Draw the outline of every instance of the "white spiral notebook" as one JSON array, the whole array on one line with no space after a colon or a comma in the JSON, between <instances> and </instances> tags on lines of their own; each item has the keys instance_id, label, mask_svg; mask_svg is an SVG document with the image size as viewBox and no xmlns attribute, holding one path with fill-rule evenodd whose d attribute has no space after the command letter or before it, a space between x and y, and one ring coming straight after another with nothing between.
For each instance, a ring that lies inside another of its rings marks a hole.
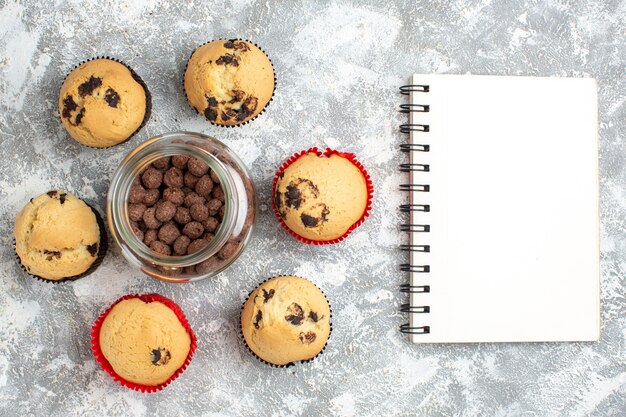
<instances>
[{"instance_id":1,"label":"white spiral notebook","mask_svg":"<svg viewBox=\"0 0 626 417\"><path fill-rule=\"evenodd\" d=\"M409 293L409 302L401 307L409 316L409 323L400 327L416 343L590 341L599 339L599 233L597 85L594 79L450 75L414 75L401 92L409 95L409 104L401 105L401 111L409 114L409 121L400 128L410 136L409 143L401 147L410 154L408 164L402 164L408 182L401 187L410 193L409 204L400 208L410 214L402 229L410 233L410 244L402 246L410 255L408 263L400 267L409 273L410 283L402 286L402 291Z\"/></svg>"}]
</instances>

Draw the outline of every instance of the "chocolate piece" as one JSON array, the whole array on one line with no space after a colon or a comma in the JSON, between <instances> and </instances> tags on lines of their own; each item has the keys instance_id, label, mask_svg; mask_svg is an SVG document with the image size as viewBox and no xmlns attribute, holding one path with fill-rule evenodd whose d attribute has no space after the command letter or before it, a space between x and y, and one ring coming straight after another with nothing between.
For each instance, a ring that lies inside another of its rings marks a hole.
<instances>
[{"instance_id":1,"label":"chocolate piece","mask_svg":"<svg viewBox=\"0 0 626 417\"><path fill-rule=\"evenodd\" d=\"M145 191L144 199L144 203L148 206L152 206L158 202L159 201L160 193L158 189L150 189Z\"/></svg>"},{"instance_id":2,"label":"chocolate piece","mask_svg":"<svg viewBox=\"0 0 626 417\"><path fill-rule=\"evenodd\" d=\"M262 314L261 310L258 310L255 316L255 318L253 324L256 329L260 329L260 325L259 324L262 319Z\"/></svg>"},{"instance_id":3,"label":"chocolate piece","mask_svg":"<svg viewBox=\"0 0 626 417\"><path fill-rule=\"evenodd\" d=\"M183 192L180 188L166 188L163 192L163 200L171 202L176 206L179 206L183 204L185 196Z\"/></svg>"},{"instance_id":4,"label":"chocolate piece","mask_svg":"<svg viewBox=\"0 0 626 417\"><path fill-rule=\"evenodd\" d=\"M60 194L59 195L59 201L62 206L66 200L67 193L66 195L66 193L62 193Z\"/></svg>"},{"instance_id":5,"label":"chocolate piece","mask_svg":"<svg viewBox=\"0 0 626 417\"><path fill-rule=\"evenodd\" d=\"M57 193L57 191L55 190L51 191L50 191L46 193L50 198L52 198L56 197Z\"/></svg>"},{"instance_id":6,"label":"chocolate piece","mask_svg":"<svg viewBox=\"0 0 626 417\"><path fill-rule=\"evenodd\" d=\"M300 217L301 217L301 220L305 227L313 227L317 226L319 220L315 217L310 216L304 213L302 213Z\"/></svg>"},{"instance_id":7,"label":"chocolate piece","mask_svg":"<svg viewBox=\"0 0 626 417\"><path fill-rule=\"evenodd\" d=\"M310 344L314 342L316 338L316 334L311 331L309 331L305 333L300 331L299 338L302 344Z\"/></svg>"},{"instance_id":8,"label":"chocolate piece","mask_svg":"<svg viewBox=\"0 0 626 417\"><path fill-rule=\"evenodd\" d=\"M191 173L197 177L201 177L206 174L207 174L209 170L209 166L205 162L198 159L194 157L191 157L188 162L188 169Z\"/></svg>"},{"instance_id":9,"label":"chocolate piece","mask_svg":"<svg viewBox=\"0 0 626 417\"><path fill-rule=\"evenodd\" d=\"M196 239L200 237L204 232L204 228L201 223L194 221L187 223L183 228L182 232L187 236L192 239Z\"/></svg>"},{"instance_id":10,"label":"chocolate piece","mask_svg":"<svg viewBox=\"0 0 626 417\"><path fill-rule=\"evenodd\" d=\"M314 322L318 322L319 319L317 313L310 311L308 318L312 320Z\"/></svg>"},{"instance_id":11,"label":"chocolate piece","mask_svg":"<svg viewBox=\"0 0 626 417\"><path fill-rule=\"evenodd\" d=\"M289 184L286 189L285 198L286 196L286 202L287 206L293 209L299 209L302 202L300 190L295 185Z\"/></svg>"},{"instance_id":12,"label":"chocolate piece","mask_svg":"<svg viewBox=\"0 0 626 417\"><path fill-rule=\"evenodd\" d=\"M216 185L213 189L212 193L213 198L215 198L222 202L222 203L225 202L225 194L221 185Z\"/></svg>"},{"instance_id":13,"label":"chocolate piece","mask_svg":"<svg viewBox=\"0 0 626 417\"><path fill-rule=\"evenodd\" d=\"M225 213L225 206L222 206L219 211L217 215L219 217L220 221L223 221Z\"/></svg>"},{"instance_id":14,"label":"chocolate piece","mask_svg":"<svg viewBox=\"0 0 626 417\"><path fill-rule=\"evenodd\" d=\"M213 256L206 260L201 262L196 265L196 272L200 274L204 274L213 271L215 271L220 263L220 261L217 257Z\"/></svg>"},{"instance_id":15,"label":"chocolate piece","mask_svg":"<svg viewBox=\"0 0 626 417\"><path fill-rule=\"evenodd\" d=\"M176 239L173 244L173 249L175 254L178 255L185 255L187 252L188 247L191 241L190 238L185 235L181 235L176 238Z\"/></svg>"},{"instance_id":16,"label":"chocolate piece","mask_svg":"<svg viewBox=\"0 0 626 417\"><path fill-rule=\"evenodd\" d=\"M264 303L266 303L273 297L275 293L275 289L270 289L270 291L269 292L262 288L263 294Z\"/></svg>"},{"instance_id":17,"label":"chocolate piece","mask_svg":"<svg viewBox=\"0 0 626 417\"><path fill-rule=\"evenodd\" d=\"M156 219L155 215L155 211L156 211L155 207L148 207L144 212L143 216L143 220L146 226L150 229L157 229L163 224L158 220Z\"/></svg>"},{"instance_id":18,"label":"chocolate piece","mask_svg":"<svg viewBox=\"0 0 626 417\"><path fill-rule=\"evenodd\" d=\"M192 221L192 219L188 208L184 207L177 207L176 213L174 217L174 220L181 225L185 225L190 222Z\"/></svg>"},{"instance_id":19,"label":"chocolate piece","mask_svg":"<svg viewBox=\"0 0 626 417\"><path fill-rule=\"evenodd\" d=\"M80 109L80 110L76 116L75 120L74 125L77 126L81 123L82 119L84 116L85 112L85 108L84 107Z\"/></svg>"},{"instance_id":20,"label":"chocolate piece","mask_svg":"<svg viewBox=\"0 0 626 417\"><path fill-rule=\"evenodd\" d=\"M159 348L151 350L151 363L156 366L159 366L167 364L171 358L171 354L170 351L164 348Z\"/></svg>"},{"instance_id":21,"label":"chocolate piece","mask_svg":"<svg viewBox=\"0 0 626 417\"><path fill-rule=\"evenodd\" d=\"M205 198L200 196L197 193L193 192L185 196L185 197L183 205L188 208L195 204L203 204L206 202Z\"/></svg>"},{"instance_id":22,"label":"chocolate piece","mask_svg":"<svg viewBox=\"0 0 626 417\"><path fill-rule=\"evenodd\" d=\"M274 202L275 206L278 210L280 210L282 205L281 194L277 189L275 192L274 198Z\"/></svg>"},{"instance_id":23,"label":"chocolate piece","mask_svg":"<svg viewBox=\"0 0 626 417\"><path fill-rule=\"evenodd\" d=\"M243 113L244 111L247 115L247 116L251 115L256 109L258 105L258 98L257 98L253 96L249 96L245 101L243 105L242 104Z\"/></svg>"},{"instance_id":24,"label":"chocolate piece","mask_svg":"<svg viewBox=\"0 0 626 417\"><path fill-rule=\"evenodd\" d=\"M97 242L93 244L87 246L87 249L91 256L94 257L95 257L98 251L98 244Z\"/></svg>"},{"instance_id":25,"label":"chocolate piece","mask_svg":"<svg viewBox=\"0 0 626 417\"><path fill-rule=\"evenodd\" d=\"M230 93L232 93L232 97L229 103L234 103L238 102L242 100L245 94L245 93L243 90L235 89Z\"/></svg>"},{"instance_id":26,"label":"chocolate piece","mask_svg":"<svg viewBox=\"0 0 626 417\"><path fill-rule=\"evenodd\" d=\"M164 176L163 181L168 187L176 188L180 188L184 186L184 175L181 169L172 166L169 170L167 170Z\"/></svg>"},{"instance_id":27,"label":"chocolate piece","mask_svg":"<svg viewBox=\"0 0 626 417\"><path fill-rule=\"evenodd\" d=\"M201 222L206 232L213 233L218 228L220 224L218 220L216 218L212 217L208 217L207 219Z\"/></svg>"},{"instance_id":28,"label":"chocolate piece","mask_svg":"<svg viewBox=\"0 0 626 417\"><path fill-rule=\"evenodd\" d=\"M62 116L66 118L70 118L71 116L71 112L77 109L78 105L74 102L73 97L69 95L65 97L63 101L63 105Z\"/></svg>"},{"instance_id":29,"label":"chocolate piece","mask_svg":"<svg viewBox=\"0 0 626 417\"><path fill-rule=\"evenodd\" d=\"M197 194L203 197L208 198L208 197L212 190L214 185L209 175L205 174L200 178L195 187L195 190Z\"/></svg>"},{"instance_id":30,"label":"chocolate piece","mask_svg":"<svg viewBox=\"0 0 626 417\"><path fill-rule=\"evenodd\" d=\"M177 226L172 223L166 223L159 229L158 236L159 240L165 244L172 245L175 241L181 234Z\"/></svg>"},{"instance_id":31,"label":"chocolate piece","mask_svg":"<svg viewBox=\"0 0 626 417\"><path fill-rule=\"evenodd\" d=\"M285 320L296 326L300 325L304 318L304 313L302 307L296 303L292 303L287 309L285 315Z\"/></svg>"},{"instance_id":32,"label":"chocolate piece","mask_svg":"<svg viewBox=\"0 0 626 417\"><path fill-rule=\"evenodd\" d=\"M226 54L221 56L217 59L215 63L218 65L231 65L236 67L240 65L237 58L234 54L230 54L226 53Z\"/></svg>"},{"instance_id":33,"label":"chocolate piece","mask_svg":"<svg viewBox=\"0 0 626 417\"><path fill-rule=\"evenodd\" d=\"M170 162L171 158L168 156L164 157L162 157L158 159L152 163L153 167L161 171L163 171L167 170L170 166Z\"/></svg>"},{"instance_id":34,"label":"chocolate piece","mask_svg":"<svg viewBox=\"0 0 626 417\"><path fill-rule=\"evenodd\" d=\"M169 256L171 255L171 247L166 244L158 240L154 240L150 245L150 249L157 253L162 255Z\"/></svg>"},{"instance_id":35,"label":"chocolate piece","mask_svg":"<svg viewBox=\"0 0 626 417\"><path fill-rule=\"evenodd\" d=\"M214 122L217 118L217 112L215 108L207 107L204 111L204 115L206 119L212 122Z\"/></svg>"},{"instance_id":36,"label":"chocolate piece","mask_svg":"<svg viewBox=\"0 0 626 417\"><path fill-rule=\"evenodd\" d=\"M148 208L145 204L138 203L140 204L129 203L131 204L128 204L128 212L129 218L133 221L138 221L142 220L144 211Z\"/></svg>"},{"instance_id":37,"label":"chocolate piece","mask_svg":"<svg viewBox=\"0 0 626 417\"><path fill-rule=\"evenodd\" d=\"M191 242L188 247L187 252L189 254L195 253L205 247L209 244L209 242L203 239L196 239Z\"/></svg>"},{"instance_id":38,"label":"chocolate piece","mask_svg":"<svg viewBox=\"0 0 626 417\"><path fill-rule=\"evenodd\" d=\"M163 179L163 173L155 168L154 167L150 167L143 173L142 177L142 181L144 186L150 189L155 189L159 187L162 183Z\"/></svg>"},{"instance_id":39,"label":"chocolate piece","mask_svg":"<svg viewBox=\"0 0 626 417\"><path fill-rule=\"evenodd\" d=\"M220 182L219 178L215 171L211 170L210 173L211 180L216 184L219 184Z\"/></svg>"},{"instance_id":40,"label":"chocolate piece","mask_svg":"<svg viewBox=\"0 0 626 417\"><path fill-rule=\"evenodd\" d=\"M202 237L202 239L203 239L210 243L212 241L215 236L215 235L209 232L205 232Z\"/></svg>"},{"instance_id":41,"label":"chocolate piece","mask_svg":"<svg viewBox=\"0 0 626 417\"><path fill-rule=\"evenodd\" d=\"M190 214L193 220L200 222L201 222L205 220L209 217L208 208L203 204L197 203L192 205L189 209Z\"/></svg>"},{"instance_id":42,"label":"chocolate piece","mask_svg":"<svg viewBox=\"0 0 626 417\"><path fill-rule=\"evenodd\" d=\"M82 97L92 94L94 90L102 85L102 79L98 77L91 76L87 81L83 83L78 86L78 94Z\"/></svg>"},{"instance_id":43,"label":"chocolate piece","mask_svg":"<svg viewBox=\"0 0 626 417\"><path fill-rule=\"evenodd\" d=\"M221 201L215 198L213 198L207 202L207 207L209 216L213 216L219 213L219 211L222 206L223 205Z\"/></svg>"},{"instance_id":44,"label":"chocolate piece","mask_svg":"<svg viewBox=\"0 0 626 417\"><path fill-rule=\"evenodd\" d=\"M156 219L162 222L166 222L172 219L176 212L176 207L171 201L165 201L161 200L163 201L158 202L155 207L156 207L155 214Z\"/></svg>"},{"instance_id":45,"label":"chocolate piece","mask_svg":"<svg viewBox=\"0 0 626 417\"><path fill-rule=\"evenodd\" d=\"M237 40L229 40L224 43L224 47L228 49L242 50L240 51L242 52L249 51L249 47L245 42Z\"/></svg>"},{"instance_id":46,"label":"chocolate piece","mask_svg":"<svg viewBox=\"0 0 626 417\"><path fill-rule=\"evenodd\" d=\"M220 250L218 253L218 257L224 260L227 260L234 256L236 252L237 252L239 248L239 244L236 242L227 242Z\"/></svg>"},{"instance_id":47,"label":"chocolate piece","mask_svg":"<svg viewBox=\"0 0 626 417\"><path fill-rule=\"evenodd\" d=\"M193 189L199 180L199 177L197 177L190 172L189 171L184 173L184 185L189 188Z\"/></svg>"},{"instance_id":48,"label":"chocolate piece","mask_svg":"<svg viewBox=\"0 0 626 417\"><path fill-rule=\"evenodd\" d=\"M182 170L186 168L187 167L187 163L190 157L187 155L182 154L184 155L176 155L172 156L171 163L172 161L172 165Z\"/></svg>"},{"instance_id":49,"label":"chocolate piece","mask_svg":"<svg viewBox=\"0 0 626 417\"><path fill-rule=\"evenodd\" d=\"M315 227L322 223L327 222L327 217L330 212L328 208L325 204L321 203L311 208L311 210L319 209L317 208L321 207L322 208L321 212L318 217L306 213L302 213L300 217L302 222L305 227Z\"/></svg>"},{"instance_id":50,"label":"chocolate piece","mask_svg":"<svg viewBox=\"0 0 626 417\"><path fill-rule=\"evenodd\" d=\"M150 229L145 232L143 241L148 247L154 241L158 239L158 233L156 229Z\"/></svg>"},{"instance_id":51,"label":"chocolate piece","mask_svg":"<svg viewBox=\"0 0 626 417\"><path fill-rule=\"evenodd\" d=\"M215 97L211 96L212 97L206 96L207 104L210 107L217 107L218 103L217 99Z\"/></svg>"},{"instance_id":52,"label":"chocolate piece","mask_svg":"<svg viewBox=\"0 0 626 417\"><path fill-rule=\"evenodd\" d=\"M139 183L133 183L133 184L130 189L129 196L129 203L144 203L144 200L146 192L143 186Z\"/></svg>"},{"instance_id":53,"label":"chocolate piece","mask_svg":"<svg viewBox=\"0 0 626 417\"><path fill-rule=\"evenodd\" d=\"M138 239L143 241L145 236L145 232L139 228L138 224L137 226L132 227L133 232Z\"/></svg>"},{"instance_id":54,"label":"chocolate piece","mask_svg":"<svg viewBox=\"0 0 626 417\"><path fill-rule=\"evenodd\" d=\"M116 108L120 100L120 98L117 92L111 88L107 88L105 96L104 98L107 103L110 107Z\"/></svg>"}]
</instances>

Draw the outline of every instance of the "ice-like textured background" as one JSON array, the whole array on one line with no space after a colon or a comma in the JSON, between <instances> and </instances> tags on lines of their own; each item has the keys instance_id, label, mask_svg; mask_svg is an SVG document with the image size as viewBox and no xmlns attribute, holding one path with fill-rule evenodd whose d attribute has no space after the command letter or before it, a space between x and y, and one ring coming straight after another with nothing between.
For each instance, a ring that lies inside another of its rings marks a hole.
<instances>
[{"instance_id":1,"label":"ice-like textured background","mask_svg":"<svg viewBox=\"0 0 626 417\"><path fill-rule=\"evenodd\" d=\"M381 2L362 0L339 2L207 1L87 2L76 0L40 2L0 0L0 411L0 415L133 415L289 415L304 416L349 415L578 416L623 416L626 410L626 323L624 274L626 270L625 30L625 1L508 1L502 0ZM396 191L404 178L396 169L403 156L397 147L405 139L396 127L406 119L395 111L404 98L396 92L413 72L570 76L592 76L598 78L600 111L602 326L600 343L411 346L397 329L407 318L397 310L404 298L396 290L408 278L397 270L405 255L396 248L406 240L398 230L403 195ZM29 198L53 188L65 188L103 209L109 178L124 155L141 142L158 133L181 129L203 132L224 141L243 158L251 170L262 202L257 232L245 255L219 278L188 285L164 284L133 271L114 248L96 274L73 283L52 286L27 277L16 264L11 248L14 217ZM279 227L269 206L271 178L276 167L291 153L315 145L356 152L373 177L376 193L372 217L343 244L321 247L299 245ZM174 299L185 311L199 338L199 349L184 376L158 394L146 395L123 389L98 367L89 350L89 330L96 316L122 294L157 292ZM290 273L308 277L325 290L334 307L334 331L326 352L313 363L275 370L258 362L243 347L237 332L238 311L247 292L268 276ZM57 93L64 76L77 62L104 54L124 60L144 78L153 93L153 116L145 128L127 144L103 151L79 146L64 133L57 111ZM273 101L264 115L245 127L230 130L209 125L188 106L180 89L185 61L197 45L218 37L247 37L262 46L273 60L279 84Z\"/></svg>"}]
</instances>

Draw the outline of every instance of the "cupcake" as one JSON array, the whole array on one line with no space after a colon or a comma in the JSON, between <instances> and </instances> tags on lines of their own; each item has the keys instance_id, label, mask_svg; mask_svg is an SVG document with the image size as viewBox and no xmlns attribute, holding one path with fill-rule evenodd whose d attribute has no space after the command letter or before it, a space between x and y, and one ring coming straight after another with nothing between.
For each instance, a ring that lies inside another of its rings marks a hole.
<instances>
[{"instance_id":1,"label":"cupcake","mask_svg":"<svg viewBox=\"0 0 626 417\"><path fill-rule=\"evenodd\" d=\"M94 210L84 202L72 194L58 190L53 190L34 198L21 210L16 219L14 233L16 253L23 267L32 275L50 281L60 281L65 279L81 277L94 270L101 260L107 247L106 238L102 221Z\"/></svg>"},{"instance_id":2,"label":"cupcake","mask_svg":"<svg viewBox=\"0 0 626 417\"><path fill-rule=\"evenodd\" d=\"M269 279L257 287L249 296L245 302L241 314L241 330L245 343L252 352L263 361L273 365L284 366L290 365L297 361L306 361L315 357L324 349L331 332L331 314L330 305L321 290L305 278L290 276L280 276Z\"/></svg>"},{"instance_id":3,"label":"cupcake","mask_svg":"<svg viewBox=\"0 0 626 417\"><path fill-rule=\"evenodd\" d=\"M196 344L196 338L180 308L172 301L157 294L147 295L128 295L120 299L97 320L92 332L92 346L95 356L104 369L123 385L136 390L152 392L163 388L182 373L191 360Z\"/></svg>"},{"instance_id":4,"label":"cupcake","mask_svg":"<svg viewBox=\"0 0 626 417\"><path fill-rule=\"evenodd\" d=\"M363 167L355 158L353 154L339 152L328 149L324 154L313 148L293 156L281 166L274 180L273 197L274 209L282 225L294 236L303 242L318 244L336 243L342 240L355 228L363 222L370 210L373 187L368 174Z\"/></svg>"},{"instance_id":5,"label":"cupcake","mask_svg":"<svg viewBox=\"0 0 626 417\"><path fill-rule=\"evenodd\" d=\"M270 61L263 51L254 44L243 40L217 40L198 47L192 54L187 64L184 79L184 89L190 105L211 122L218 125L231 126L242 124L258 116L271 100L275 86L274 70Z\"/></svg>"},{"instance_id":6,"label":"cupcake","mask_svg":"<svg viewBox=\"0 0 626 417\"><path fill-rule=\"evenodd\" d=\"M127 140L138 130L149 116L150 98L144 83L136 74L123 64L111 59L102 58L85 62L74 69L66 78L61 87L58 106L63 126L74 139L84 145L99 148L111 147Z\"/></svg>"}]
</instances>

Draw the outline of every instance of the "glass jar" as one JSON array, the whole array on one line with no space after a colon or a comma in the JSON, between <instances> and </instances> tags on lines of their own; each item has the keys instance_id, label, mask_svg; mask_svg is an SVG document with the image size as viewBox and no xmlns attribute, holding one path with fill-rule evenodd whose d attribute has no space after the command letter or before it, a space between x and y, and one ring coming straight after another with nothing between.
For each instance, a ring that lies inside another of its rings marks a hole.
<instances>
[{"instance_id":1,"label":"glass jar","mask_svg":"<svg viewBox=\"0 0 626 417\"><path fill-rule=\"evenodd\" d=\"M246 167L233 151L216 139L198 133L188 132L175 132L161 135L144 142L128 154L121 163L112 178L107 198L107 219L110 231L125 258L134 266L151 277L171 282L189 282L215 276L233 263L242 252L250 238L256 216L257 204L254 186ZM138 224L130 220L128 203L131 189L136 178L148 169L152 163L162 158L175 155L188 155L206 163L217 178L223 192L223 205L221 215L221 223L207 245L194 253L178 256L166 255L153 251L140 238L143 232L137 232Z\"/></svg>"}]
</instances>

